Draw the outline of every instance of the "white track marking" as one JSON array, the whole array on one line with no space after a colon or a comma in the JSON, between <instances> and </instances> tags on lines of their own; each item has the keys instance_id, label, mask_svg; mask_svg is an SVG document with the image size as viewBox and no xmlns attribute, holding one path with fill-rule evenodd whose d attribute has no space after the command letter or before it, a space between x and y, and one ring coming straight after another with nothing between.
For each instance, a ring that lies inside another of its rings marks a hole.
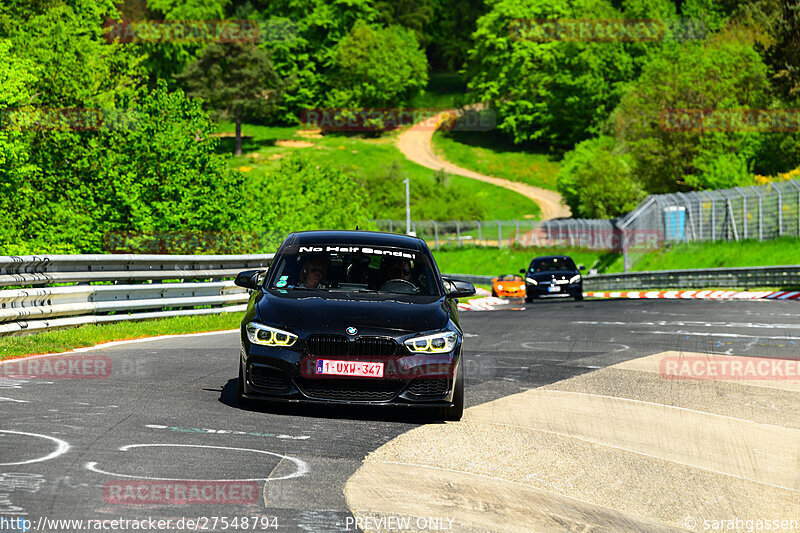
<instances>
[{"instance_id":1,"label":"white track marking","mask_svg":"<svg viewBox=\"0 0 800 533\"><path fill-rule=\"evenodd\" d=\"M29 403L28 401L24 400L13 399L13 398L0 397L0 401L6 401L20 403Z\"/></svg>"},{"instance_id":2,"label":"white track marking","mask_svg":"<svg viewBox=\"0 0 800 533\"><path fill-rule=\"evenodd\" d=\"M67 442L57 438L45 435L8 430L0 430L0 433L4 433L28 436L40 438L52 441L56 443L57 447L55 451L45 456L30 460L18 462L0 463L0 466L9 466L31 464L46 461L57 457L65 453L70 449L70 445Z\"/></svg>"},{"instance_id":3,"label":"white track marking","mask_svg":"<svg viewBox=\"0 0 800 533\"><path fill-rule=\"evenodd\" d=\"M288 475L275 478L225 479L227 480L212 480L204 479L201 481L273 481L289 479L304 476L309 470L307 463L299 459L289 456L267 451L254 449L220 446L185 444L168 444L133 444L120 447L119 450L124 452L133 448L152 447L183 447L230 450L257 453L275 456L289 461L295 464L296 470ZM90 471L102 474L117 477L161 481L200 481L200 479L190 479L164 478L140 476L122 474L104 471L96 467L98 462L88 462L83 466Z\"/></svg>"}]
</instances>

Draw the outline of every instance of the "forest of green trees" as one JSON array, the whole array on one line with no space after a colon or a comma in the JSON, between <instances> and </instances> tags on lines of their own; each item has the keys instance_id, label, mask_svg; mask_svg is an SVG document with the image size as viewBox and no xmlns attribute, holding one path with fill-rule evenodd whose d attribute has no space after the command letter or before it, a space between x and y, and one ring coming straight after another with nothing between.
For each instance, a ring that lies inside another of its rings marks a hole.
<instances>
[{"instance_id":1,"label":"forest of green trees","mask_svg":"<svg viewBox=\"0 0 800 533\"><path fill-rule=\"evenodd\" d=\"M752 185L756 175L774 176L800 166L800 138L797 128L769 131L730 128L713 131L664 127L665 112L676 110L800 109L800 6L789 0L142 0L119 4L109 0L4 0L0 5L0 254L102 252L109 235L134 232L217 232L244 235L258 216L261 227L291 228L299 210L323 227L366 221L365 201L371 194L339 168L312 166L300 155L288 159L273 176L274 199L254 210L245 193L245 176L228 167L213 136L215 119L264 124L296 124L303 110L317 108L402 107L421 92L433 72L460 72L467 86L462 102L487 102L497 116L497 133L524 148L564 160L557 184L576 217L614 217L627 211L648 193ZM129 39L112 33L127 21L216 21L250 21L259 34L253 40ZM659 23L659 38L610 40L542 39L519 21L649 19ZM233 238L201 250L221 253L259 245ZM92 113L100 119L77 128L74 119Z\"/></svg>"}]
</instances>

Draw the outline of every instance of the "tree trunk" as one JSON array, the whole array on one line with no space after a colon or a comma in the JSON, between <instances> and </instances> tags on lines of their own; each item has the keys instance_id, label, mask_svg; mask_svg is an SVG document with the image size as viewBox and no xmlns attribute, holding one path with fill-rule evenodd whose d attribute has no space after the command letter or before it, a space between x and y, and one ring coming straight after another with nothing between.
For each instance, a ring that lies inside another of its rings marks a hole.
<instances>
[{"instance_id":1,"label":"tree trunk","mask_svg":"<svg viewBox=\"0 0 800 533\"><path fill-rule=\"evenodd\" d=\"M236 117L235 142L235 156L242 156L242 147L241 124L241 117Z\"/></svg>"}]
</instances>

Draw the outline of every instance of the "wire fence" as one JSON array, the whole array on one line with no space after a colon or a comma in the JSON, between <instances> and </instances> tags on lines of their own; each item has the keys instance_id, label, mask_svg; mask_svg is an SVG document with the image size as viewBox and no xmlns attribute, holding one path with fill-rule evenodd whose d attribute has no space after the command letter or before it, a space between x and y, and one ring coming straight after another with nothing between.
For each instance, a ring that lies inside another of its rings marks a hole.
<instances>
[{"instance_id":1,"label":"wire fence","mask_svg":"<svg viewBox=\"0 0 800 533\"><path fill-rule=\"evenodd\" d=\"M650 195L631 212L617 219L559 219L546 221L526 220L456 221L411 220L411 232L431 243L437 249L445 245L511 246L568 247L624 253L626 270L631 267L632 255L662 248L665 243L697 241L736 241L746 239L769 240L785 236L800 237L800 180L789 180L765 185L710 191ZM388 220L374 220L378 230L399 233L407 232L406 221Z\"/></svg>"}]
</instances>

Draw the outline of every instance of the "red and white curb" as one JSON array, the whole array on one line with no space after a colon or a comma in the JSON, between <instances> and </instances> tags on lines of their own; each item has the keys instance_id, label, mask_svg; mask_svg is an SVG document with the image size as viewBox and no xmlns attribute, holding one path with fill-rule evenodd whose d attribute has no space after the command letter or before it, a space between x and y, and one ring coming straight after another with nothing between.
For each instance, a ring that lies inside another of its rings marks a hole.
<instances>
[{"instance_id":1,"label":"red and white curb","mask_svg":"<svg viewBox=\"0 0 800 533\"><path fill-rule=\"evenodd\" d=\"M466 301L467 302L459 302L457 305L460 310L471 311L483 311L492 310L497 306L505 305L509 303L508 300L490 296L486 297L478 298Z\"/></svg>"},{"instance_id":2,"label":"red and white curb","mask_svg":"<svg viewBox=\"0 0 800 533\"><path fill-rule=\"evenodd\" d=\"M691 290L681 291L628 291L606 292L585 292L584 297L605 298L654 299L732 299L755 300L759 299L782 300L800 300L800 291L737 291L705 290L701 291Z\"/></svg>"}]
</instances>

